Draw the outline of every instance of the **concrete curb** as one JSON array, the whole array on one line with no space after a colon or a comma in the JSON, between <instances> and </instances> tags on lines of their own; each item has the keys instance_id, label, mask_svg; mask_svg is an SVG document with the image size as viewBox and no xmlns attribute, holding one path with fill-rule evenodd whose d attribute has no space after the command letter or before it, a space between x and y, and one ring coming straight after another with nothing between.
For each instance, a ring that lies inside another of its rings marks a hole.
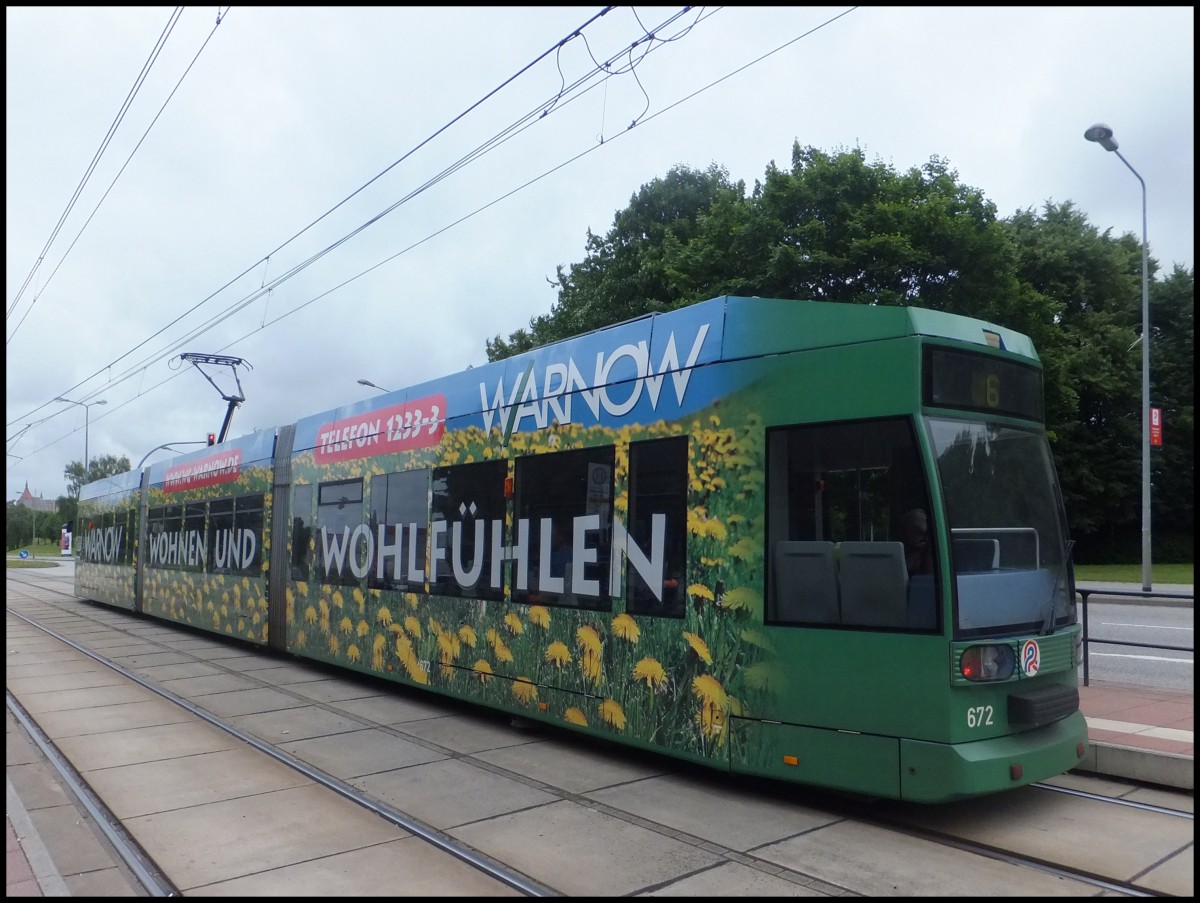
<instances>
[{"instance_id":1,"label":"concrete curb","mask_svg":"<svg viewBox=\"0 0 1200 903\"><path fill-rule=\"evenodd\" d=\"M1194 792L1194 759L1190 756L1158 751L1149 752L1144 749L1113 744L1089 741L1087 753L1074 770L1111 777L1144 782Z\"/></svg>"}]
</instances>

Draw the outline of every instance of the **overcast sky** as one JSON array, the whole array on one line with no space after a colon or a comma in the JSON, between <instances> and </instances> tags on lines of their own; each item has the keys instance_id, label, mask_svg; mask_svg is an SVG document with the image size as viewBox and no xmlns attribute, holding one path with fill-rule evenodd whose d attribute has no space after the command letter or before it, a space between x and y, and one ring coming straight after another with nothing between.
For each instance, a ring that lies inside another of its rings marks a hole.
<instances>
[{"instance_id":1,"label":"overcast sky","mask_svg":"<svg viewBox=\"0 0 1200 903\"><path fill-rule=\"evenodd\" d=\"M232 415L231 437L282 424L371 395L359 378L394 389L484 363L486 339L509 333L552 308L555 271L584 259L587 230L604 235L638 188L681 164L702 170L715 162L752 188L772 160L786 168L794 141L829 151L854 148L901 171L940 157L996 205L1000 215L1071 200L1099 230L1142 235L1142 187L1117 157L1082 138L1093 122L1113 127L1123 155L1147 183L1149 246L1163 269L1194 266L1194 8L625 7L401 8L185 8L74 8L7 6L6 10L7 118L6 478L9 501L26 487L49 499L65 493L64 466L85 456L85 408L53 399L99 402L86 409L88 455L126 455L134 466L161 443L199 440L220 429L237 372L245 400ZM240 357L247 366L210 369L215 387L180 352Z\"/></svg>"}]
</instances>

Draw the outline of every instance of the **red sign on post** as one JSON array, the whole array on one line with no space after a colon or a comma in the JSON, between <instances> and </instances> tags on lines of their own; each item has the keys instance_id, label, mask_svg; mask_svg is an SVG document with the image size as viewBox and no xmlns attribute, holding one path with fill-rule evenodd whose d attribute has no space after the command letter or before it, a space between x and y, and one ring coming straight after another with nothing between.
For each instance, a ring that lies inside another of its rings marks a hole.
<instances>
[{"instance_id":1,"label":"red sign on post","mask_svg":"<svg viewBox=\"0 0 1200 903\"><path fill-rule=\"evenodd\" d=\"M1161 408L1155 407L1150 407L1150 442L1151 446L1160 447L1163 445L1163 433L1162 412Z\"/></svg>"}]
</instances>

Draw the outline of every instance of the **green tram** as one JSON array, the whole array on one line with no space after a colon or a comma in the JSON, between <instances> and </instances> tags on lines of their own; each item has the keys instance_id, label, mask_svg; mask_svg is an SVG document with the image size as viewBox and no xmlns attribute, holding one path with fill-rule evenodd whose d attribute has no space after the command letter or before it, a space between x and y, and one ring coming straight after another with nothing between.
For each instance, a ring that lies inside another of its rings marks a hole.
<instances>
[{"instance_id":1,"label":"green tram","mask_svg":"<svg viewBox=\"0 0 1200 903\"><path fill-rule=\"evenodd\" d=\"M1081 650L1065 513L1045 432L1040 361L1028 337L979 320L922 309L721 296L665 314L646 316L407 389L357 402L85 487L80 502L77 595L716 768L872 796L934 803L1000 791L1063 773L1080 763L1087 739L1076 686Z\"/></svg>"}]
</instances>

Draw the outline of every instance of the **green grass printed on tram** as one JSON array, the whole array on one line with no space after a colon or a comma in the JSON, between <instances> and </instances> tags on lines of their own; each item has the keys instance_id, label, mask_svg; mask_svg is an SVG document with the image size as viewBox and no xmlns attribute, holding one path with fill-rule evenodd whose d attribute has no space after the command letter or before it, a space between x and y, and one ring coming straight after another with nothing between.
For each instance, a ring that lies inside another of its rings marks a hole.
<instances>
[{"instance_id":1,"label":"green grass printed on tram","mask_svg":"<svg viewBox=\"0 0 1200 903\"><path fill-rule=\"evenodd\" d=\"M751 628L762 616L763 523L742 510L761 490L763 479L762 427L756 415L728 416L729 426L711 409L678 423L616 428L559 426L556 447L545 432L512 436L511 456L610 444L616 446L615 516L626 518L629 442L689 434L687 606L684 618L633 617L623 612L619 597L609 612L300 583L289 598L288 645L293 651L377 675L390 676L505 709L617 735L638 745L658 744L692 757L729 756L728 715L757 710L772 689L770 649L762 632ZM311 454L297 456L293 472L312 483L421 467L435 467L488 459L506 453L499 445L500 433L471 428L447 435L438 448L342 465L313 466ZM309 556L315 558L315 535Z\"/></svg>"}]
</instances>

